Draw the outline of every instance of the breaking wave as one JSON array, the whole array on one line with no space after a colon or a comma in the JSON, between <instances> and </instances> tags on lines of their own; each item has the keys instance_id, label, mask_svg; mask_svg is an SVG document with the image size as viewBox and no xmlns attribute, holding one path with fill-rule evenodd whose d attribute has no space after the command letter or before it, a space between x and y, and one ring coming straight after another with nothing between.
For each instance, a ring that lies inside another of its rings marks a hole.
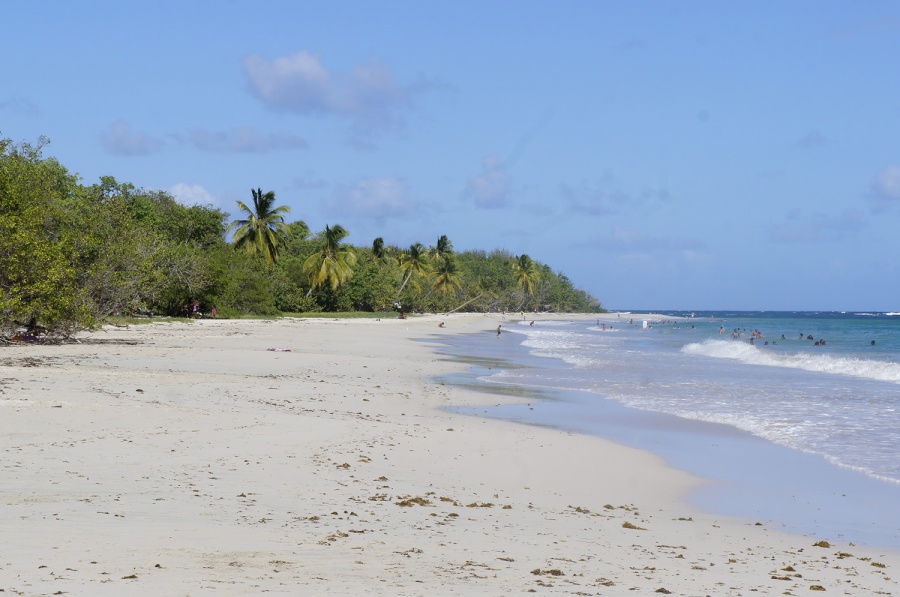
<instances>
[{"instance_id":1,"label":"breaking wave","mask_svg":"<svg viewBox=\"0 0 900 597\"><path fill-rule=\"evenodd\" d=\"M711 339L703 342L688 344L681 349L683 353L709 357L736 360L747 364L799 369L816 372L850 376L896 383L900 383L900 364L870 359L835 356L827 354L813 354L805 352L782 353L741 342Z\"/></svg>"}]
</instances>

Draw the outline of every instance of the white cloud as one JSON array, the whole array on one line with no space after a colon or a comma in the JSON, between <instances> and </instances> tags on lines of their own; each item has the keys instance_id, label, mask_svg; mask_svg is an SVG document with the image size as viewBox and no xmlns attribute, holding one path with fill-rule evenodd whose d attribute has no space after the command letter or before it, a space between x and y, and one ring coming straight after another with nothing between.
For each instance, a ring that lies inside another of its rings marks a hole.
<instances>
[{"instance_id":1,"label":"white cloud","mask_svg":"<svg viewBox=\"0 0 900 597\"><path fill-rule=\"evenodd\" d=\"M302 113L338 111L342 111L339 91L330 75L321 64L318 57L305 51L289 56L284 56L269 60L257 55L246 56L243 60L243 67L253 93L265 103L275 108Z\"/></svg>"},{"instance_id":2,"label":"white cloud","mask_svg":"<svg viewBox=\"0 0 900 597\"><path fill-rule=\"evenodd\" d=\"M469 178L466 187L466 194L473 198L478 207L487 208L499 208L507 205L509 193L511 189L511 179L500 159L494 156L489 156L483 160L481 173Z\"/></svg>"},{"instance_id":3,"label":"white cloud","mask_svg":"<svg viewBox=\"0 0 900 597\"><path fill-rule=\"evenodd\" d=\"M342 187L327 201L327 206L330 210L354 216L378 217L402 215L412 211L413 205L409 195L406 183L402 180L394 177L361 179L351 186Z\"/></svg>"},{"instance_id":4,"label":"white cloud","mask_svg":"<svg viewBox=\"0 0 900 597\"><path fill-rule=\"evenodd\" d=\"M421 82L411 85L402 85L396 78L392 70L382 63L374 61L357 65L347 72L330 72L322 63L318 56L303 50L298 53L269 60L258 55L251 55L243 58L243 68L252 93L265 104L273 109L305 115L326 115L343 117L352 121L351 141L359 147L370 147L365 138L376 132L402 124L404 112L411 107L413 94L426 88Z\"/></svg>"},{"instance_id":5,"label":"white cloud","mask_svg":"<svg viewBox=\"0 0 900 597\"><path fill-rule=\"evenodd\" d=\"M202 205L210 205L217 206L218 202L215 197L208 192L204 187L198 184L182 183L177 183L171 187L166 191L180 203L187 206Z\"/></svg>"},{"instance_id":6,"label":"white cloud","mask_svg":"<svg viewBox=\"0 0 900 597\"><path fill-rule=\"evenodd\" d=\"M107 152L120 155L145 155L159 150L164 146L164 142L160 139L139 131L134 131L128 123L120 119L111 124L107 132L101 134L102 143Z\"/></svg>"},{"instance_id":7,"label":"white cloud","mask_svg":"<svg viewBox=\"0 0 900 597\"><path fill-rule=\"evenodd\" d=\"M299 136L280 133L273 133L263 134L252 127L241 127L225 132L211 132L204 129L196 129L190 132L189 139L200 150L215 152L264 153L269 151L303 149L307 147L306 141Z\"/></svg>"}]
</instances>

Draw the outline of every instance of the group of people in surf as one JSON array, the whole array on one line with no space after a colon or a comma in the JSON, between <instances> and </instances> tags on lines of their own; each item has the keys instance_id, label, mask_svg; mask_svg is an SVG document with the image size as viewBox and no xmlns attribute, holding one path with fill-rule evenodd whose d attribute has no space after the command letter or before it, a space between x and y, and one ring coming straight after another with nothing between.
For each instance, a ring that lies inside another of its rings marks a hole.
<instances>
[{"instance_id":1,"label":"group of people in surf","mask_svg":"<svg viewBox=\"0 0 900 597\"><path fill-rule=\"evenodd\" d=\"M815 340L814 345L815 346L822 346L826 345L826 341L823 339L818 339L820 340ZM807 335L805 338L807 340L814 340L814 337L811 335ZM804 334L801 331L799 335L799 340L804 340Z\"/></svg>"}]
</instances>

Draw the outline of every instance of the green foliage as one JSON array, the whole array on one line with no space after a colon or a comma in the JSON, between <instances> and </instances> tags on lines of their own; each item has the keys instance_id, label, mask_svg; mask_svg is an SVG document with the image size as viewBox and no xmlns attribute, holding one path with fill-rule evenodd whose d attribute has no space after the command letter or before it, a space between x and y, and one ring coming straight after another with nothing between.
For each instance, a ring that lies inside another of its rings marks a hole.
<instances>
[{"instance_id":1,"label":"green foliage","mask_svg":"<svg viewBox=\"0 0 900 597\"><path fill-rule=\"evenodd\" d=\"M23 324L32 329L38 324L55 336L67 336L80 327L95 324L85 291L77 285L77 270L65 250L78 232L66 224L62 204L76 191L77 179L54 160L41 158L41 149L46 140L42 139L39 145L24 144L16 146L7 140L0 143L0 279L0 333L9 337Z\"/></svg>"},{"instance_id":2,"label":"green foliage","mask_svg":"<svg viewBox=\"0 0 900 597\"><path fill-rule=\"evenodd\" d=\"M372 253L375 259L383 263L387 259L387 254L383 238L382 237L378 237L373 240L372 249Z\"/></svg>"},{"instance_id":3,"label":"green foliage","mask_svg":"<svg viewBox=\"0 0 900 597\"><path fill-rule=\"evenodd\" d=\"M248 259L243 253L232 251L223 246L216 249L216 253L212 262L211 283L198 293L201 303L215 307L225 317L234 317L246 314L253 315L276 315L279 311L276 305L276 285L272 266L259 257Z\"/></svg>"},{"instance_id":4,"label":"green foliage","mask_svg":"<svg viewBox=\"0 0 900 597\"><path fill-rule=\"evenodd\" d=\"M527 255L523 254L515 259L512 266L517 285L522 290L529 296L534 295L535 285L539 283L541 278L541 271L539 266Z\"/></svg>"},{"instance_id":5,"label":"green foliage","mask_svg":"<svg viewBox=\"0 0 900 597\"><path fill-rule=\"evenodd\" d=\"M397 280L399 276L391 271L392 267L389 263L383 262L376 257L373 251L358 249L358 260L354 276L345 286L344 290L350 301L353 310L360 311L381 311L390 310L397 293Z\"/></svg>"},{"instance_id":6,"label":"green foliage","mask_svg":"<svg viewBox=\"0 0 900 597\"><path fill-rule=\"evenodd\" d=\"M425 277L429 270L429 255L427 249L420 243L414 243L404 252L399 254L398 261L401 271L406 275L398 291L398 297L402 294L408 283L413 276L421 277ZM414 286L417 291L421 288L414 283ZM415 296L407 298L415 298Z\"/></svg>"},{"instance_id":7,"label":"green foliage","mask_svg":"<svg viewBox=\"0 0 900 597\"><path fill-rule=\"evenodd\" d=\"M237 202L245 217L226 226L227 215L211 206L184 206L164 192L143 190L105 175L97 184L85 186L54 159L41 156L46 138L33 145L0 140L0 336L9 337L27 327L57 338L97 326L110 317L139 311L177 316L196 301L205 313L215 307L220 316L272 315L282 312L300 313L392 310L398 300L403 310L432 312L521 310L600 311L598 300L578 288L563 274L525 255L515 256L504 250L455 252L447 235L441 235L429 249L417 241L404 251L378 237L369 247L355 247L343 242L350 233L338 224L312 236L305 222L284 223L288 208L274 206L274 194L255 190L253 208ZM234 230L234 244L226 242L227 231Z\"/></svg>"},{"instance_id":8,"label":"green foliage","mask_svg":"<svg viewBox=\"0 0 900 597\"><path fill-rule=\"evenodd\" d=\"M286 206L275 207L275 194L272 190L264 194L260 189L252 190L253 202L253 208L249 207L241 201L237 202L238 209L247 217L232 222L229 229L234 232L233 241L236 248L244 248L249 254L260 254L270 263L276 263L279 258L279 247L285 243L290 229L284 221L284 215L290 212L290 208Z\"/></svg>"},{"instance_id":9,"label":"green foliage","mask_svg":"<svg viewBox=\"0 0 900 597\"><path fill-rule=\"evenodd\" d=\"M458 267L455 259L452 254L445 253L439 262L436 271L436 278L431 289L438 290L442 296L460 289L460 277Z\"/></svg>"},{"instance_id":10,"label":"green foliage","mask_svg":"<svg viewBox=\"0 0 900 597\"><path fill-rule=\"evenodd\" d=\"M321 287L327 282L333 292L354 275L353 267L356 263L357 259L355 251L351 248L342 245L341 241L350 234L339 224L332 227L326 226L325 231L318 236L318 250L308 257L303 264L303 268L307 275L310 285L310 292Z\"/></svg>"}]
</instances>

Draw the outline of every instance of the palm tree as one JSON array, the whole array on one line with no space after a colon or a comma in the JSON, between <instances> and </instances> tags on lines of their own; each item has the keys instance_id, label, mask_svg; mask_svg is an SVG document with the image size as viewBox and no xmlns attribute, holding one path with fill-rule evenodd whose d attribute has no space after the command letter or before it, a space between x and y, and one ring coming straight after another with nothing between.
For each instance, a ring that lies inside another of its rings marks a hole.
<instances>
[{"instance_id":1,"label":"palm tree","mask_svg":"<svg viewBox=\"0 0 900 597\"><path fill-rule=\"evenodd\" d=\"M264 194L261 189L251 190L253 197L253 208L248 207L243 201L237 201L238 209L246 215L246 219L234 220L227 229L234 232L233 241L235 248L245 248L250 254L262 254L268 263L277 263L279 256L278 247L285 242L290 233L288 225L284 221L284 215L290 212L290 206L282 206L274 207L275 194L272 190Z\"/></svg>"},{"instance_id":2,"label":"palm tree","mask_svg":"<svg viewBox=\"0 0 900 597\"><path fill-rule=\"evenodd\" d=\"M372 249L373 255L376 261L380 263L384 263L386 256L386 252L383 237L378 237L373 240Z\"/></svg>"},{"instance_id":3,"label":"palm tree","mask_svg":"<svg viewBox=\"0 0 900 597\"><path fill-rule=\"evenodd\" d=\"M450 253L445 253L436 271L437 277L435 281L432 285L432 290L437 290L443 294L459 289L461 285L456 261Z\"/></svg>"},{"instance_id":4,"label":"palm tree","mask_svg":"<svg viewBox=\"0 0 900 597\"><path fill-rule=\"evenodd\" d=\"M427 250L422 244L417 242L410 246L408 250L398 256L401 272L406 272L406 276L398 292L398 298L413 274L423 275L427 273Z\"/></svg>"},{"instance_id":5,"label":"palm tree","mask_svg":"<svg viewBox=\"0 0 900 597\"><path fill-rule=\"evenodd\" d=\"M357 260L357 255L351 248L342 246L340 241L349 235L348 231L338 224L333 227L327 226L321 236L321 250L311 255L304 263L303 268L308 276L311 286L306 296L308 296L316 289L328 282L333 291L353 276L353 268Z\"/></svg>"},{"instance_id":6,"label":"palm tree","mask_svg":"<svg viewBox=\"0 0 900 597\"><path fill-rule=\"evenodd\" d=\"M432 248L431 255L435 262L439 262L446 257L453 254L453 250L452 243L445 234L439 237L436 246Z\"/></svg>"},{"instance_id":7,"label":"palm tree","mask_svg":"<svg viewBox=\"0 0 900 597\"><path fill-rule=\"evenodd\" d=\"M298 220L288 225L289 238L292 240L297 240L302 241L307 239L310 235L310 230L307 224L303 220Z\"/></svg>"},{"instance_id":8,"label":"palm tree","mask_svg":"<svg viewBox=\"0 0 900 597\"><path fill-rule=\"evenodd\" d=\"M513 272L519 287L522 288L526 295L530 296L534 294L535 285L540 281L541 276L539 266L528 255L524 254L515 259L512 266Z\"/></svg>"}]
</instances>

